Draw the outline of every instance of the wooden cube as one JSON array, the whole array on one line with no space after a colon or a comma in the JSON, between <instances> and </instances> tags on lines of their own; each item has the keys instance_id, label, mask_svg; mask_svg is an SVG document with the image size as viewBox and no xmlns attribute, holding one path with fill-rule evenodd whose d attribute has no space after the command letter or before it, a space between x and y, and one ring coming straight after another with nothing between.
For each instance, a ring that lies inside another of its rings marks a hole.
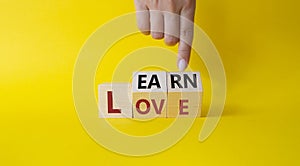
<instances>
[{"instance_id":1,"label":"wooden cube","mask_svg":"<svg viewBox=\"0 0 300 166\"><path fill-rule=\"evenodd\" d=\"M132 100L133 116L134 118L143 119L148 119L158 117L166 117L167 94L166 76L166 72L160 72L152 71L150 72L137 72L133 73L132 90Z\"/></svg>"},{"instance_id":2,"label":"wooden cube","mask_svg":"<svg viewBox=\"0 0 300 166\"><path fill-rule=\"evenodd\" d=\"M108 83L106 84L100 84L98 87L98 95L99 117L102 118L132 118L132 107L131 100L132 96L131 91L131 84L127 83Z\"/></svg>"},{"instance_id":3,"label":"wooden cube","mask_svg":"<svg viewBox=\"0 0 300 166\"><path fill-rule=\"evenodd\" d=\"M202 87L201 80L199 72L171 72L167 74L168 97L167 110L167 117L173 118L176 117L199 117L201 116L202 94Z\"/></svg>"}]
</instances>

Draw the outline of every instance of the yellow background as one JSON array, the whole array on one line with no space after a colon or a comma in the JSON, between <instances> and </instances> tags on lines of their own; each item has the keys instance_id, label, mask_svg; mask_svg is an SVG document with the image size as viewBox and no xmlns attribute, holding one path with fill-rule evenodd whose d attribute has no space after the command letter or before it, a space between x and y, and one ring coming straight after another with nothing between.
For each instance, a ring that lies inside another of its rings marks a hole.
<instances>
[{"instance_id":1,"label":"yellow background","mask_svg":"<svg viewBox=\"0 0 300 166\"><path fill-rule=\"evenodd\" d=\"M300 107L299 87L300 79L299 57L300 19L300 4L297 0L276 1L266 0L262 1L256 0L247 1L229 0L220 1L202 0L197 2L196 23L202 27L212 39L219 51L223 61L227 75L228 91L225 110L218 126L212 135L203 144L197 141L200 128L204 118L197 119L189 133L177 144L168 150L153 156L141 157L129 157L110 152L97 144L89 137L80 124L73 104L72 93L72 74L75 61L80 49L89 35L101 25L117 16L134 11L133 2L117 0L103 1L68 1L48 0L16 1L0 0L0 7L0 104L0 127L1 131L0 140L0 165L143 165L181 165L299 165ZM141 36L146 46L148 42L153 42L150 38ZM162 46L162 41L154 41Z\"/></svg>"}]
</instances>

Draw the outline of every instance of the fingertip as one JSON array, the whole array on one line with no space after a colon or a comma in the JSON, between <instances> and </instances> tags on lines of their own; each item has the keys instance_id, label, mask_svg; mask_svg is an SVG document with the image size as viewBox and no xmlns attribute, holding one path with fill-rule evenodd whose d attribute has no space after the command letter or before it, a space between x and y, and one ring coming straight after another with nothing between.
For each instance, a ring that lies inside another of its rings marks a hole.
<instances>
[{"instance_id":1,"label":"fingertip","mask_svg":"<svg viewBox=\"0 0 300 166\"><path fill-rule=\"evenodd\" d=\"M148 21L145 19L141 19L141 17L145 17L145 18L148 16L143 16L139 15L141 16L137 16L137 26L140 32L144 34L145 35L149 35L150 33L150 24L148 19Z\"/></svg>"},{"instance_id":2,"label":"fingertip","mask_svg":"<svg viewBox=\"0 0 300 166\"><path fill-rule=\"evenodd\" d=\"M152 38L157 39L163 39L164 38L164 34L159 32L151 32L151 34Z\"/></svg>"},{"instance_id":3,"label":"fingertip","mask_svg":"<svg viewBox=\"0 0 300 166\"><path fill-rule=\"evenodd\" d=\"M182 41L180 41L178 49L178 67L180 71L184 71L187 66L189 63L191 50L191 46Z\"/></svg>"},{"instance_id":4,"label":"fingertip","mask_svg":"<svg viewBox=\"0 0 300 166\"><path fill-rule=\"evenodd\" d=\"M165 36L165 40L164 40L166 45L171 46L173 46L177 44L178 42L178 38L172 36L167 35Z\"/></svg>"},{"instance_id":5,"label":"fingertip","mask_svg":"<svg viewBox=\"0 0 300 166\"><path fill-rule=\"evenodd\" d=\"M140 30L141 33L145 35L150 35L150 31L148 30L143 30L145 31Z\"/></svg>"},{"instance_id":6,"label":"fingertip","mask_svg":"<svg viewBox=\"0 0 300 166\"><path fill-rule=\"evenodd\" d=\"M187 65L187 63L185 59L181 58L179 59L178 60L177 66L179 70L180 71L184 71L186 69Z\"/></svg>"}]
</instances>

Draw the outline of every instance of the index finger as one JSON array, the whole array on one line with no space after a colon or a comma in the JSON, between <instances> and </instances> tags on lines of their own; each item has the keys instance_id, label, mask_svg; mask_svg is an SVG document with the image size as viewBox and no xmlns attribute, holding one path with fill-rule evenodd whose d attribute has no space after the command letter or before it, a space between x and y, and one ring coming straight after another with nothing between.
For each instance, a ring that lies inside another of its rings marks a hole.
<instances>
[{"instance_id":1,"label":"index finger","mask_svg":"<svg viewBox=\"0 0 300 166\"><path fill-rule=\"evenodd\" d=\"M183 9L181 13L180 22L180 40L178 50L178 56L177 65L180 71L186 70L185 69L189 62L192 44L193 39L194 23L193 24L194 16L194 9L190 9L186 10Z\"/></svg>"}]
</instances>

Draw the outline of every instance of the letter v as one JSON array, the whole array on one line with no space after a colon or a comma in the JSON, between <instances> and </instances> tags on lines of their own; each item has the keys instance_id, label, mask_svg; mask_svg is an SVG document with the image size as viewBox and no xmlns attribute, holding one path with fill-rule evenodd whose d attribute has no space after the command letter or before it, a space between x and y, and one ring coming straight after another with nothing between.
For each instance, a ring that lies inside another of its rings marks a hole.
<instances>
[{"instance_id":1,"label":"letter v","mask_svg":"<svg viewBox=\"0 0 300 166\"><path fill-rule=\"evenodd\" d=\"M165 99L162 99L160 103L159 110L158 108L155 100L153 99L151 99L151 101L157 114L161 114L162 109L165 101Z\"/></svg>"}]
</instances>

